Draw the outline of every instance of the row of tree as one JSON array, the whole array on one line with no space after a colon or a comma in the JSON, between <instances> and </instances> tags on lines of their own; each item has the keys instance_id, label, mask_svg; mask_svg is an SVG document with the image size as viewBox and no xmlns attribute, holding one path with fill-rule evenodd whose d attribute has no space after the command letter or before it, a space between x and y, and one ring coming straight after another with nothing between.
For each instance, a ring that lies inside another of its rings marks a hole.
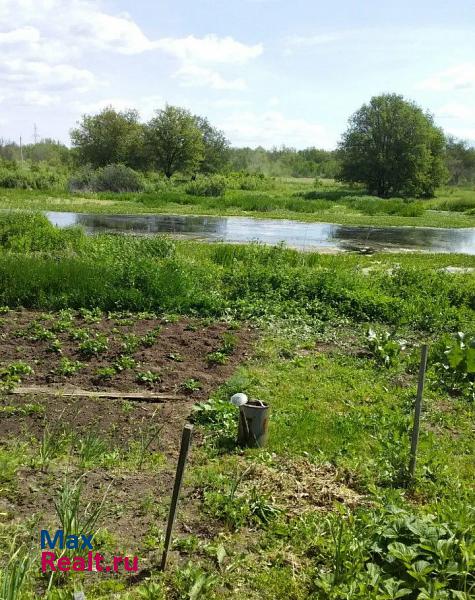
<instances>
[{"instance_id":1,"label":"row of tree","mask_svg":"<svg viewBox=\"0 0 475 600\"><path fill-rule=\"evenodd\" d=\"M329 151L313 148L298 150L285 147L268 150L261 148L231 148L223 132L212 126L207 119L182 108L169 106L157 111L150 121L142 123L136 110L117 111L109 107L94 115L85 115L71 132L72 149L50 139L24 146L22 158L62 165L90 165L96 169L116 162L141 171L155 170L170 178L176 172L193 174L200 173L209 174L231 170L257 172L278 176L333 177L346 182L357 182L365 184L369 192L384 197L399 195L408 196L431 196L438 185L447 180L455 185L475 182L475 149L465 142L444 136L443 131L435 125L432 116L397 94L385 94L373 98L352 116L337 150ZM20 150L16 144L0 141L0 159L20 160Z\"/></svg>"}]
</instances>

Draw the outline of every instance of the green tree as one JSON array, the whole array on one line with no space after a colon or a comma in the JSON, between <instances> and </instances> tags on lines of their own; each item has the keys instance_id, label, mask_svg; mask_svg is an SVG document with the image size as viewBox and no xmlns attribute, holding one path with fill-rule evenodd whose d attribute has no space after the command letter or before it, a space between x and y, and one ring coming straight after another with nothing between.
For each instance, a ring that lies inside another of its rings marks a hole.
<instances>
[{"instance_id":1,"label":"green tree","mask_svg":"<svg viewBox=\"0 0 475 600\"><path fill-rule=\"evenodd\" d=\"M224 170L229 162L229 151L230 145L224 133L210 124L207 118L199 116L195 116L196 124L202 133L204 146L203 151L203 158L200 167L200 171L204 173L216 173Z\"/></svg>"},{"instance_id":2,"label":"green tree","mask_svg":"<svg viewBox=\"0 0 475 600\"><path fill-rule=\"evenodd\" d=\"M95 115L84 115L77 128L71 130L70 135L79 164L90 164L96 168L115 163L122 163L132 168L139 169L145 166L143 126L139 123L139 113L135 110L117 111L110 106Z\"/></svg>"},{"instance_id":3,"label":"green tree","mask_svg":"<svg viewBox=\"0 0 475 600\"><path fill-rule=\"evenodd\" d=\"M344 134L339 146L339 157L341 161L341 168L338 178L346 182L358 182L366 185L369 192L384 198L394 196L431 197L435 189L445 179L444 153L445 139L441 129L435 126L431 115L425 113L415 104L396 94L385 94L371 98L369 104L365 104L350 118L348 130Z\"/></svg>"},{"instance_id":4,"label":"green tree","mask_svg":"<svg viewBox=\"0 0 475 600\"><path fill-rule=\"evenodd\" d=\"M184 173L198 170L200 164L203 160L205 155L205 147L202 132L198 126L196 119L187 109L167 105L164 109L156 111L156 116L148 122L145 129L146 133L147 153L153 166L170 178L178 170Z\"/></svg>"},{"instance_id":5,"label":"green tree","mask_svg":"<svg viewBox=\"0 0 475 600\"><path fill-rule=\"evenodd\" d=\"M466 141L457 139L451 136L447 138L446 149L446 163L449 174L449 183L456 185L475 182L475 148L471 147Z\"/></svg>"}]
</instances>

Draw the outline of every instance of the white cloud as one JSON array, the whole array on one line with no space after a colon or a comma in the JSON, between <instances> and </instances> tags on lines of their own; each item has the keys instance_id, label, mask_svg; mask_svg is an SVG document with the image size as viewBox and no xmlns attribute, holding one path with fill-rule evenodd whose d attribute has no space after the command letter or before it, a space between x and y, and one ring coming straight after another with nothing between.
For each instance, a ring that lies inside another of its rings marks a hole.
<instances>
[{"instance_id":1,"label":"white cloud","mask_svg":"<svg viewBox=\"0 0 475 600\"><path fill-rule=\"evenodd\" d=\"M288 118L283 113L276 111L269 111L262 113L248 112L237 112L220 122L220 126L234 143L238 145L251 146L261 145L265 147L280 146L280 145L293 146L300 148L309 146L332 147L332 141L323 127L317 123L313 123L301 118Z\"/></svg>"},{"instance_id":2,"label":"white cloud","mask_svg":"<svg viewBox=\"0 0 475 600\"><path fill-rule=\"evenodd\" d=\"M319 34L308 36L298 36L294 35L287 38L287 46L292 47L309 47L321 45L331 43L339 40L345 36L341 33L337 34L333 33L327 33L323 34Z\"/></svg>"},{"instance_id":3,"label":"white cloud","mask_svg":"<svg viewBox=\"0 0 475 600\"><path fill-rule=\"evenodd\" d=\"M227 67L236 68L259 56L263 50L260 44L246 44L229 37L220 37L211 34L200 37L192 35L186 37L151 39L127 13L112 14L102 9L102 3L90 0L0 0L0 22L9 26L0 31L0 82L7 97L18 96L26 97L27 92L34 103L35 99L33 92L37 92L36 104L48 105L47 95L62 88L67 105L71 104L71 95L88 91L99 82L103 85L108 84L101 75L94 75L94 55L108 53L127 55L136 55L146 52L158 52L167 54L175 59L175 77L186 87L206 87L219 90L243 90L247 85L242 77L221 72Z\"/></svg>"},{"instance_id":4,"label":"white cloud","mask_svg":"<svg viewBox=\"0 0 475 600\"><path fill-rule=\"evenodd\" d=\"M89 102L87 101L83 102L77 101L73 103L72 107L75 112L79 115L90 113L95 113L99 112L105 108L111 106L118 111L122 111L133 108L137 109L143 119L147 120L151 118L156 110L162 108L166 103L163 97L156 95L151 95L138 98L108 97L95 101Z\"/></svg>"},{"instance_id":5,"label":"white cloud","mask_svg":"<svg viewBox=\"0 0 475 600\"><path fill-rule=\"evenodd\" d=\"M19 28L6 32L0 32L0 45L5 44L31 43L38 42L40 38L40 33L38 29L34 27L27 26Z\"/></svg>"},{"instance_id":6,"label":"white cloud","mask_svg":"<svg viewBox=\"0 0 475 600\"><path fill-rule=\"evenodd\" d=\"M438 117L454 119L469 120L475 120L475 106L471 105L470 106L463 104L455 102L451 102L439 108L436 112Z\"/></svg>"},{"instance_id":7,"label":"white cloud","mask_svg":"<svg viewBox=\"0 0 475 600\"><path fill-rule=\"evenodd\" d=\"M189 63L185 64L175 73L175 77L179 78L184 86L206 87L218 90L242 90L247 88L246 82L242 78L232 79L226 79L217 72L208 68Z\"/></svg>"},{"instance_id":8,"label":"white cloud","mask_svg":"<svg viewBox=\"0 0 475 600\"><path fill-rule=\"evenodd\" d=\"M243 64L257 57L263 53L263 44L247 45L237 41L230 37L226 37L220 38L215 35L209 35L199 38L192 35L184 38L166 38L159 40L154 43L155 47L175 56L186 63L229 64Z\"/></svg>"},{"instance_id":9,"label":"white cloud","mask_svg":"<svg viewBox=\"0 0 475 600\"><path fill-rule=\"evenodd\" d=\"M464 63L443 71L439 72L420 82L417 86L418 89L434 91L448 91L469 88L475 86L475 63Z\"/></svg>"}]
</instances>

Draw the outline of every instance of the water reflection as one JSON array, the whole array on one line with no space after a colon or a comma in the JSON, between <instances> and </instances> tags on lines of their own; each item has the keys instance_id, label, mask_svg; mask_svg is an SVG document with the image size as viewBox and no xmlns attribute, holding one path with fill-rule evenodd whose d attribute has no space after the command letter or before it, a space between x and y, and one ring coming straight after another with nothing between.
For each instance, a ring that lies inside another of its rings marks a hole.
<instances>
[{"instance_id":1,"label":"water reflection","mask_svg":"<svg viewBox=\"0 0 475 600\"><path fill-rule=\"evenodd\" d=\"M219 217L172 215L113 215L48 212L46 214L51 222L60 227L82 225L89 234L105 232L123 232L141 234L165 233L184 238L209 241L242 242L257 241L268 244L276 244L283 242L288 246L300 249L316 249L320 248L344 250L355 249L384 250L421 250L451 253L457 252L475 255L475 228L454 229L401 227L373 227L345 226L323 223L308 223L287 220L255 219L240 217Z\"/></svg>"}]
</instances>

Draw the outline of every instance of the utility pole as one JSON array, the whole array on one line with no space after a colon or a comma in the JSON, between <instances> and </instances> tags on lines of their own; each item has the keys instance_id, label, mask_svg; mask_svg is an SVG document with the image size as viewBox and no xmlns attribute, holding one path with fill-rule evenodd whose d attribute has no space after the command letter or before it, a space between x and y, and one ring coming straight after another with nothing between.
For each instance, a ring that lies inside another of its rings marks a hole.
<instances>
[{"instance_id":1,"label":"utility pole","mask_svg":"<svg viewBox=\"0 0 475 600\"><path fill-rule=\"evenodd\" d=\"M22 142L22 138L20 135L20 150L21 164L23 168L23 151Z\"/></svg>"},{"instance_id":2,"label":"utility pole","mask_svg":"<svg viewBox=\"0 0 475 600\"><path fill-rule=\"evenodd\" d=\"M34 123L34 132L33 136L35 145L38 143L39 137L38 131L36 123Z\"/></svg>"}]
</instances>

